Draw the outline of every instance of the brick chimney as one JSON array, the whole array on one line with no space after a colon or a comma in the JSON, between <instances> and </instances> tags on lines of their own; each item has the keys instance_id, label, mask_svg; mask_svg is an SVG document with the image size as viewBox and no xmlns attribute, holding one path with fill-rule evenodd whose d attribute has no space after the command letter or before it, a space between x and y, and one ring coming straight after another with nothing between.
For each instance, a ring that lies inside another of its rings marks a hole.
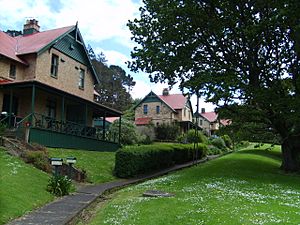
<instances>
[{"instance_id":1,"label":"brick chimney","mask_svg":"<svg viewBox=\"0 0 300 225\"><path fill-rule=\"evenodd\" d=\"M201 113L205 113L205 108L201 108Z\"/></svg>"},{"instance_id":2,"label":"brick chimney","mask_svg":"<svg viewBox=\"0 0 300 225\"><path fill-rule=\"evenodd\" d=\"M168 88L164 88L163 90L163 94L162 92L163 96L168 96L169 94L169 89Z\"/></svg>"},{"instance_id":3,"label":"brick chimney","mask_svg":"<svg viewBox=\"0 0 300 225\"><path fill-rule=\"evenodd\" d=\"M23 35L25 35L37 33L39 32L40 26L38 25L38 21L35 19L30 19L25 21L27 22L24 25L23 31Z\"/></svg>"}]
</instances>

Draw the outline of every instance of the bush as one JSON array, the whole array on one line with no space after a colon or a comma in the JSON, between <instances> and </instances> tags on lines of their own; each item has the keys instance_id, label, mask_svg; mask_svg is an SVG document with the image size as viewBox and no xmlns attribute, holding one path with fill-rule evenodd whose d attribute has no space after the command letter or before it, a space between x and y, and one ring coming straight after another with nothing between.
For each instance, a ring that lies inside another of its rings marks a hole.
<instances>
[{"instance_id":1,"label":"bush","mask_svg":"<svg viewBox=\"0 0 300 225\"><path fill-rule=\"evenodd\" d=\"M47 191L56 196L60 197L66 195L68 195L70 191L72 186L72 182L71 181L67 176L63 176L57 175L58 176L53 176L49 179L47 187Z\"/></svg>"},{"instance_id":2,"label":"bush","mask_svg":"<svg viewBox=\"0 0 300 225\"><path fill-rule=\"evenodd\" d=\"M121 144L125 145L129 145L136 144L138 141L138 136L139 136L137 132L136 127L133 123L132 121L127 121L129 120L122 119L121 122L121 135L120 140ZM112 134L118 134L119 132L119 120L115 120L112 124L109 129L109 133Z\"/></svg>"},{"instance_id":3,"label":"bush","mask_svg":"<svg viewBox=\"0 0 300 225\"><path fill-rule=\"evenodd\" d=\"M197 132L193 129L192 129L188 131L186 135L186 141L189 143L205 143L205 145L208 141L206 136L200 131Z\"/></svg>"},{"instance_id":4,"label":"bush","mask_svg":"<svg viewBox=\"0 0 300 225\"><path fill-rule=\"evenodd\" d=\"M48 155L47 151L41 150L43 151L26 151L22 156L27 163L31 163L32 164L37 168L42 170L46 172L51 172L51 167L48 159Z\"/></svg>"},{"instance_id":5,"label":"bush","mask_svg":"<svg viewBox=\"0 0 300 225\"><path fill-rule=\"evenodd\" d=\"M210 147L209 145L208 151L208 155L218 155L223 153L223 151L217 147L212 145Z\"/></svg>"},{"instance_id":6,"label":"bush","mask_svg":"<svg viewBox=\"0 0 300 225\"><path fill-rule=\"evenodd\" d=\"M225 135L222 136L223 141L224 140L226 147L230 148L231 150L233 147L233 143L230 137L231 136L229 136L225 134Z\"/></svg>"},{"instance_id":7,"label":"bush","mask_svg":"<svg viewBox=\"0 0 300 225\"><path fill-rule=\"evenodd\" d=\"M204 156L207 152L207 146L203 144L199 144L196 151L194 151L194 145L190 144L156 144L154 145L128 146L116 152L115 169L115 174L119 177L125 178L135 176L139 174L143 174L151 171L160 169L168 167L175 164L178 164L190 161L197 155L198 159Z\"/></svg>"},{"instance_id":8,"label":"bush","mask_svg":"<svg viewBox=\"0 0 300 225\"><path fill-rule=\"evenodd\" d=\"M155 131L156 139L161 140L170 140L174 141L178 135L180 131L180 129L178 125L176 124L172 124L164 123L155 127Z\"/></svg>"},{"instance_id":9,"label":"bush","mask_svg":"<svg viewBox=\"0 0 300 225\"><path fill-rule=\"evenodd\" d=\"M225 150L226 149L226 145L223 139L219 137L212 139L211 142L212 145L222 150Z\"/></svg>"}]
</instances>

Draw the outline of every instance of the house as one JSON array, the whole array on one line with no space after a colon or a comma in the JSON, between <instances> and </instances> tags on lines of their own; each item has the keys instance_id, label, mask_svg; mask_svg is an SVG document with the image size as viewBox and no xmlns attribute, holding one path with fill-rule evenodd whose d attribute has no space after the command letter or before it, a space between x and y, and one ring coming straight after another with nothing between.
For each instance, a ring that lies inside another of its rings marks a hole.
<instances>
[{"instance_id":1,"label":"house","mask_svg":"<svg viewBox=\"0 0 300 225\"><path fill-rule=\"evenodd\" d=\"M77 148L95 150L114 150L118 147L118 143L107 139L105 125L99 130L92 126L94 118L121 117L121 112L102 105L94 101L94 85L99 82L98 78L88 56L83 39L77 25L59 28L40 32L40 27L37 20L31 19L25 22L23 34L10 35L0 30L0 110L2 110L2 118L1 122L5 122L16 130L18 136L23 137L31 143L35 142L51 147Z\"/></svg>"},{"instance_id":2,"label":"house","mask_svg":"<svg viewBox=\"0 0 300 225\"><path fill-rule=\"evenodd\" d=\"M152 91L148 94L134 107L135 113L135 123L138 128L141 126L146 126L150 124L156 126L163 123L175 123L175 122L179 124L182 132L185 132L195 125L192 123L193 116L193 112L191 103L188 97L181 94L169 94L168 89L164 89L162 95L158 95L153 92Z\"/></svg>"},{"instance_id":3,"label":"house","mask_svg":"<svg viewBox=\"0 0 300 225\"><path fill-rule=\"evenodd\" d=\"M229 121L227 120L219 120L218 118L218 114L214 112L205 112L205 108L201 108L201 113L199 113L198 120L198 126L201 127L202 131L208 136L214 135L219 129L221 126L225 126L229 124ZM197 117L198 114L196 113L195 117Z\"/></svg>"}]
</instances>

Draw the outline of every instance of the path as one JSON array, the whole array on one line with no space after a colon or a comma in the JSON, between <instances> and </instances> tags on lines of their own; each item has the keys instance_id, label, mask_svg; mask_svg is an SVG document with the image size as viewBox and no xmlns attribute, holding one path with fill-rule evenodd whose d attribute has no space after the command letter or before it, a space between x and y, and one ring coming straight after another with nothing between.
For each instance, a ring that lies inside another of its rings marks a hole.
<instances>
[{"instance_id":1,"label":"path","mask_svg":"<svg viewBox=\"0 0 300 225\"><path fill-rule=\"evenodd\" d=\"M86 208L100 196L106 191L116 188L121 187L143 181L149 179L164 175L170 172L178 170L192 166L196 164L202 163L215 158L219 156L207 156L209 157L199 160L195 163L190 162L185 164L177 165L151 174L138 177L126 180L121 180L95 185L89 185L84 187L80 189L76 192L72 194L58 199L36 210L10 222L8 225L42 225L62 225L70 223L74 219Z\"/></svg>"}]
</instances>

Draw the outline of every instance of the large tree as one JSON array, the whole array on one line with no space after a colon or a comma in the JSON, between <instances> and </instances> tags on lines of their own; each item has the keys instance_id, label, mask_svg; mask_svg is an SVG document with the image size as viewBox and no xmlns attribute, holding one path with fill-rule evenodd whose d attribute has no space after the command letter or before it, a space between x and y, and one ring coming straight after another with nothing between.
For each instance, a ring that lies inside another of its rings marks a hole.
<instances>
[{"instance_id":1,"label":"large tree","mask_svg":"<svg viewBox=\"0 0 300 225\"><path fill-rule=\"evenodd\" d=\"M188 88L190 92L199 93L209 101L218 105L220 114L235 121L250 122L260 127L279 135L281 141L283 157L282 168L288 171L300 171L300 84L299 78L300 68L300 0L171 0L144 0L144 6L140 8L140 18L129 21L128 25L132 33L132 38L138 45L132 52L132 61L128 66L134 71L141 70L150 74L150 79L155 82L168 81L171 85L179 81L182 88Z\"/></svg>"},{"instance_id":2,"label":"large tree","mask_svg":"<svg viewBox=\"0 0 300 225\"><path fill-rule=\"evenodd\" d=\"M100 54L96 55L93 50L89 45L88 48L88 53L95 69L100 82L95 85L95 89L99 94L96 100L100 103L118 110L123 111L129 109L133 100L130 94L130 92L134 86L135 82L132 76L126 73L126 71L119 66L113 65L108 66L106 63L107 61L104 54L101 52Z\"/></svg>"}]
</instances>

